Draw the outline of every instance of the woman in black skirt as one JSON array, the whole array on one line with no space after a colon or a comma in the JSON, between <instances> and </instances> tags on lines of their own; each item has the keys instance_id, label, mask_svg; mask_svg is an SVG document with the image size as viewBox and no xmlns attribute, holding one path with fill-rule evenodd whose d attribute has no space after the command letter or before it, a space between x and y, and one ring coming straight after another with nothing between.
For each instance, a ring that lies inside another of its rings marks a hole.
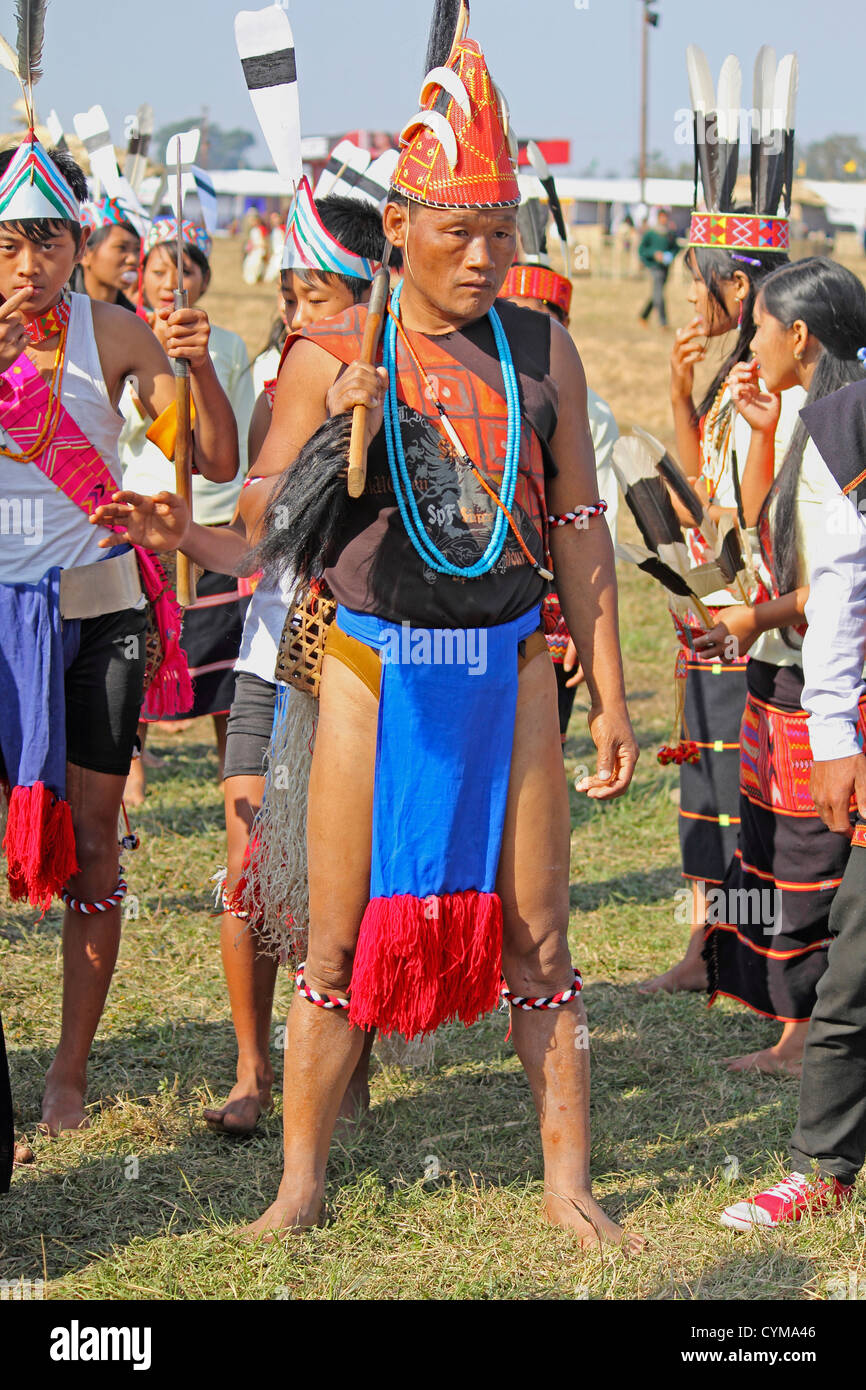
<instances>
[{"instance_id":1,"label":"woman in black skirt","mask_svg":"<svg viewBox=\"0 0 866 1390\"><path fill-rule=\"evenodd\" d=\"M728 383L730 372L750 355L755 297L766 275L788 261L785 252L717 246L690 246L684 261L691 278L688 297L696 313L689 324L677 332L671 359L671 395L679 458L684 471L713 518L741 511L744 500L761 502L767 488L757 496L750 461L752 442L750 426L735 408ZM726 665L695 650L694 634L702 629L697 614L674 620L680 647L677 660L677 678L685 681L684 722L688 738L698 744L699 760L680 765L679 834L683 876L692 886L690 939L684 957L669 969L639 986L643 993L705 990L707 983L703 952L707 894L721 884L736 847L739 828L739 733L746 697L746 658ZM725 338L735 332L737 336L698 407L693 402L695 364L705 358L710 340ZM774 448L775 466L780 466L805 392L790 392L777 426ZM738 592L721 589L703 600L713 617L743 599ZM691 528L685 535L695 564L712 559L712 552L700 532ZM693 527L689 514L681 511L680 520Z\"/></svg>"},{"instance_id":2,"label":"woman in black skirt","mask_svg":"<svg viewBox=\"0 0 866 1390\"><path fill-rule=\"evenodd\" d=\"M731 606L695 645L707 659L722 661L733 640L741 653L748 650L748 693L741 735L739 844L722 886L707 904L706 958L711 998L724 994L784 1026L777 1043L731 1062L733 1069L798 1072L817 985L826 966L829 912L849 855L849 836L827 829L810 796L811 753L807 715L802 706L803 676L800 653L809 574L822 554L833 497L840 494L800 421L775 482L767 471L768 496L757 517L765 560L772 577L772 598L753 607ZM809 404L864 378L857 352L866 344L866 291L855 275L832 261L812 258L783 268L765 280L756 304L755 364L738 367L731 382L735 401L756 431L771 442L780 398L797 386L808 391ZM860 711L860 737L866 733L866 696ZM759 391L756 379L758 363L767 391Z\"/></svg>"}]
</instances>

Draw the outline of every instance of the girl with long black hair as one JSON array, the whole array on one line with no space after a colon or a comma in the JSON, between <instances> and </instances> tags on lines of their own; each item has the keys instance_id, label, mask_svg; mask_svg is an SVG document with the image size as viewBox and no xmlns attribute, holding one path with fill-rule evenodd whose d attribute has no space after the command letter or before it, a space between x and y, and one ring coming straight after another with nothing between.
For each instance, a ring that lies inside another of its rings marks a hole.
<instances>
[{"instance_id":1,"label":"girl with long black hair","mask_svg":"<svg viewBox=\"0 0 866 1390\"><path fill-rule=\"evenodd\" d=\"M671 399L679 459L687 476L714 518L759 506L767 490L763 438L753 439L748 422L735 408L729 381L732 372L750 357L755 299L765 278L788 261L785 252L718 246L690 246L684 264L691 277L688 298L694 309L693 319L677 333L671 357ZM688 641L687 626L674 619L685 665L685 725L691 738L700 743L700 761L680 765L679 829L683 876L692 884L691 933L684 958L640 987L642 992L704 990L707 982L703 959L706 893L721 884L736 847L739 824L739 730L746 698L746 659L722 665L704 660ZM806 393L791 390L777 425L772 451L775 465L780 465ZM698 405L694 401L695 367L706 358L711 342L728 339L735 337ZM685 535L695 564L712 559L710 547L672 497L682 521L690 526ZM704 600L713 614L742 601L742 594L723 588Z\"/></svg>"},{"instance_id":2,"label":"girl with long black hair","mask_svg":"<svg viewBox=\"0 0 866 1390\"><path fill-rule=\"evenodd\" d=\"M722 993L785 1025L777 1044L731 1062L733 1068L797 1072L818 981L826 966L828 914L850 850L847 835L826 829L808 792L811 763L807 718L801 703L803 680L800 653L809 569L826 533L829 475L801 420L796 423L780 473L773 479L773 442L784 397L799 386L810 403L864 378L858 352L866 342L866 290L855 275L831 260L814 258L783 267L765 279L755 302L754 361L740 363L731 374L731 393L737 409L764 444L763 478L757 469L755 496L766 487L765 501L746 506L746 524L757 523L773 597L762 603L728 607L714 628L694 643L705 657L721 663L749 652L747 671L748 694L741 732L739 844L721 889L708 904L705 956L712 999Z\"/></svg>"}]
</instances>

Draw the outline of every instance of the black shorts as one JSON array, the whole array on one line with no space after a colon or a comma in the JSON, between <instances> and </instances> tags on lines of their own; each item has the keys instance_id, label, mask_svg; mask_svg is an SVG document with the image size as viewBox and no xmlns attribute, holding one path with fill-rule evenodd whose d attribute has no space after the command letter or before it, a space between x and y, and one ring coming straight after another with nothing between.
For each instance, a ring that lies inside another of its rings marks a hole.
<instances>
[{"instance_id":1,"label":"black shorts","mask_svg":"<svg viewBox=\"0 0 866 1390\"><path fill-rule=\"evenodd\" d=\"M264 761L271 737L276 699L276 685L244 671L236 673L235 693L228 719L224 774L225 778L236 776L264 776Z\"/></svg>"},{"instance_id":2,"label":"black shorts","mask_svg":"<svg viewBox=\"0 0 866 1390\"><path fill-rule=\"evenodd\" d=\"M78 653L66 672L65 689L67 761L83 768L105 774L127 775L133 751L141 704L146 655L147 609L141 606L81 621L81 633Z\"/></svg>"}]
</instances>

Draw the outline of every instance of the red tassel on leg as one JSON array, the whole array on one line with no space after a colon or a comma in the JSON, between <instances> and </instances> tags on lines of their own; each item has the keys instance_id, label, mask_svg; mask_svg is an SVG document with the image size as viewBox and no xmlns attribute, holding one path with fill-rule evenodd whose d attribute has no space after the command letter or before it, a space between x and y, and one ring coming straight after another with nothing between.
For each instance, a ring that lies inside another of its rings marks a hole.
<instances>
[{"instance_id":1,"label":"red tassel on leg","mask_svg":"<svg viewBox=\"0 0 866 1390\"><path fill-rule=\"evenodd\" d=\"M59 798L43 783L37 782L30 786L15 786L10 795L6 832L3 845L7 858L7 874L11 897L16 900L27 898L32 906L47 910L54 895L58 894L69 878L78 872L74 833L69 803Z\"/></svg>"},{"instance_id":2,"label":"red tassel on leg","mask_svg":"<svg viewBox=\"0 0 866 1390\"><path fill-rule=\"evenodd\" d=\"M501 974L502 906L498 895L473 890L419 899L408 894L370 900L360 928L351 983L349 1021L354 1025L379 1028L386 1036L395 1030L408 1038L434 1030L444 1022L457 1017L468 1025L497 1006Z\"/></svg>"}]
</instances>

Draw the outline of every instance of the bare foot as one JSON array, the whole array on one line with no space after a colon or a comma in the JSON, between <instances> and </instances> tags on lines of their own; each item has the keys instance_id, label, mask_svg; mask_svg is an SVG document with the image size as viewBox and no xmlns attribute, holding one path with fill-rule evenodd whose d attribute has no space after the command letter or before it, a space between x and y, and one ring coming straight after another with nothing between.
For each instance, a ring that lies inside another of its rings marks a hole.
<instances>
[{"instance_id":1,"label":"bare foot","mask_svg":"<svg viewBox=\"0 0 866 1390\"><path fill-rule=\"evenodd\" d=\"M277 1198L256 1222L238 1229L237 1234L245 1243L263 1242L272 1243L294 1233L312 1228L321 1221L324 1194L320 1188L312 1195L284 1194L282 1184Z\"/></svg>"},{"instance_id":2,"label":"bare foot","mask_svg":"<svg viewBox=\"0 0 866 1390\"><path fill-rule=\"evenodd\" d=\"M649 995L658 992L674 993L679 992L705 992L707 988L707 976L706 967L702 961L694 963L687 960L682 960L662 974L640 983L637 987L640 993Z\"/></svg>"},{"instance_id":3,"label":"bare foot","mask_svg":"<svg viewBox=\"0 0 866 1390\"><path fill-rule=\"evenodd\" d=\"M800 1078L802 1067L802 1050L799 1057L786 1055L771 1047L736 1058L723 1059L728 1071L736 1072L757 1071L768 1074L785 1074Z\"/></svg>"},{"instance_id":4,"label":"bare foot","mask_svg":"<svg viewBox=\"0 0 866 1390\"><path fill-rule=\"evenodd\" d=\"M647 1239L640 1235L626 1232L606 1214L589 1193L582 1193L572 1197L546 1190L544 1200L544 1212L547 1220L552 1224L574 1232L578 1235L580 1247L584 1249L600 1249L606 1244L620 1249L629 1257L642 1254Z\"/></svg>"},{"instance_id":5,"label":"bare foot","mask_svg":"<svg viewBox=\"0 0 866 1390\"><path fill-rule=\"evenodd\" d=\"M205 1108L203 1112L204 1119L212 1127L230 1135L241 1137L252 1133L261 1115L271 1113L273 1109L270 1083L252 1087L238 1082L232 1089L224 1105L217 1108Z\"/></svg>"},{"instance_id":6,"label":"bare foot","mask_svg":"<svg viewBox=\"0 0 866 1390\"><path fill-rule=\"evenodd\" d=\"M89 1123L86 1113L84 1101L84 1087L73 1083L53 1081L49 1072L42 1104L42 1123L38 1126L39 1132L50 1137L56 1137L61 1131L87 1128Z\"/></svg>"},{"instance_id":7,"label":"bare foot","mask_svg":"<svg viewBox=\"0 0 866 1390\"><path fill-rule=\"evenodd\" d=\"M143 757L137 757L131 763L130 768L126 781L123 796L123 800L127 807L133 807L143 805L146 794L146 773Z\"/></svg>"}]
</instances>

